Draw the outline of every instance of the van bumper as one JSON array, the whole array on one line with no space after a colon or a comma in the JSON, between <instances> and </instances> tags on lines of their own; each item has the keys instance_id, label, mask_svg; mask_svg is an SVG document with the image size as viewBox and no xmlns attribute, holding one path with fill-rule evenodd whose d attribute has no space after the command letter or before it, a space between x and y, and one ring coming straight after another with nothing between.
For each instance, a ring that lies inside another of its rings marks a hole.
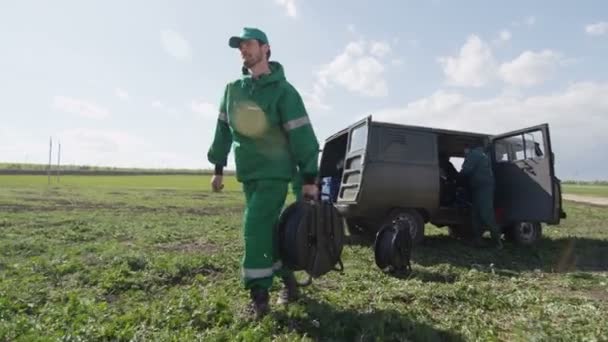
<instances>
[{"instance_id":1,"label":"van bumper","mask_svg":"<svg viewBox=\"0 0 608 342\"><path fill-rule=\"evenodd\" d=\"M346 218L348 218L356 216L356 215L357 208L355 204L353 204L335 203L334 206L340 215Z\"/></svg>"}]
</instances>

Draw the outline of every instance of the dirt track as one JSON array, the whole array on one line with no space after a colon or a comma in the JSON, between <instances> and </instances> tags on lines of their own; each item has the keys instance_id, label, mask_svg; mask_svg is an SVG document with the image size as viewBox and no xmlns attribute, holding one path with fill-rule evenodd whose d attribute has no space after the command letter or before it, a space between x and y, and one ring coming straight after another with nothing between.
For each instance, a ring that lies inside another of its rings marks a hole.
<instances>
[{"instance_id":1,"label":"dirt track","mask_svg":"<svg viewBox=\"0 0 608 342\"><path fill-rule=\"evenodd\" d=\"M563 194L563 199L575 202L590 204L604 206L608 206L608 198L602 197L597 197L580 195L568 194Z\"/></svg>"}]
</instances>

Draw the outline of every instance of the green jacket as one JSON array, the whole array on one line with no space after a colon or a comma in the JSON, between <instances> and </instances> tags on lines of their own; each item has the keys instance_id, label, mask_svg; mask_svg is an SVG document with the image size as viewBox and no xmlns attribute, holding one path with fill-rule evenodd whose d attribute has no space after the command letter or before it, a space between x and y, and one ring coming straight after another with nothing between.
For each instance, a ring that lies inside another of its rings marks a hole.
<instances>
[{"instance_id":1,"label":"green jacket","mask_svg":"<svg viewBox=\"0 0 608 342\"><path fill-rule=\"evenodd\" d=\"M487 155L483 152L482 148L478 147L470 150L465 156L461 171L461 174L466 177L473 188L478 188L485 185L494 185L494 179L491 161Z\"/></svg>"},{"instance_id":2,"label":"green jacket","mask_svg":"<svg viewBox=\"0 0 608 342\"><path fill-rule=\"evenodd\" d=\"M258 179L278 179L291 180L295 177L297 168L306 183L313 183L318 174L318 163L319 145L300 94L286 79L282 65L277 62L270 62L270 73L255 79L248 75L227 85L222 98L213 142L207 154L209 162L216 165L216 170L226 166L228 155L233 144L234 148L237 180L241 182Z\"/></svg>"}]
</instances>

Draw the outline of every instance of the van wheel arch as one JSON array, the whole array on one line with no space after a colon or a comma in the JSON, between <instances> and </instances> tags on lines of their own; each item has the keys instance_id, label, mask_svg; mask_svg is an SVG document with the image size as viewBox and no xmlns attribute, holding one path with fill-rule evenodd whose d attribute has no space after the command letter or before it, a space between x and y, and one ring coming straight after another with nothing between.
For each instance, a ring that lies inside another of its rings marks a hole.
<instances>
[{"instance_id":1,"label":"van wheel arch","mask_svg":"<svg viewBox=\"0 0 608 342\"><path fill-rule=\"evenodd\" d=\"M504 227L504 234L506 239L515 243L519 245L527 246L536 244L542 237L542 225L537 222L517 222Z\"/></svg>"}]
</instances>

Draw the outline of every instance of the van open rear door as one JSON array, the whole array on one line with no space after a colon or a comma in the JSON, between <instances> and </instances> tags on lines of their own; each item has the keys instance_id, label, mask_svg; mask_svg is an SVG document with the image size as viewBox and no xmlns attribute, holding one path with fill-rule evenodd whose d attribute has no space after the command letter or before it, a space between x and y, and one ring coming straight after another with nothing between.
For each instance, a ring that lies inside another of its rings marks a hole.
<instances>
[{"instance_id":1,"label":"van open rear door","mask_svg":"<svg viewBox=\"0 0 608 342\"><path fill-rule=\"evenodd\" d=\"M544 222L550 224L559 224L561 209L561 194L554 170L554 156L552 151L548 124L541 125L503 134L492 137L492 155L496 181L496 198L495 207L504 210L502 217L506 222Z\"/></svg>"},{"instance_id":2,"label":"van open rear door","mask_svg":"<svg viewBox=\"0 0 608 342\"><path fill-rule=\"evenodd\" d=\"M356 203L360 192L363 171L365 164L366 154L371 128L371 116L368 117L354 124L349 128L347 145L344 162L344 170L337 202L346 203Z\"/></svg>"}]
</instances>

